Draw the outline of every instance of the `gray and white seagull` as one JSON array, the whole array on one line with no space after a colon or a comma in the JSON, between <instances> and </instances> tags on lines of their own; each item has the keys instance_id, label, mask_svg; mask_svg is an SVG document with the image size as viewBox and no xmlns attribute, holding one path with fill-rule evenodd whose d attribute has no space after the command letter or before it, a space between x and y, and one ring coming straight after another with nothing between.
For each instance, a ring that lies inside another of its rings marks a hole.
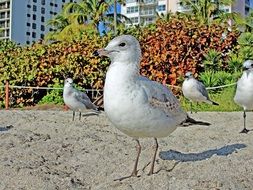
<instances>
[{"instance_id":1,"label":"gray and white seagull","mask_svg":"<svg viewBox=\"0 0 253 190\"><path fill-rule=\"evenodd\" d=\"M98 106L94 105L86 94L86 93L83 92L78 90L73 87L73 81L71 78L67 78L64 83L63 96L64 102L73 112L73 116L72 120L74 121L75 116L75 112L78 111L79 113L79 121L81 118L81 113L82 111L91 110L95 112L93 113L98 113Z\"/></svg>"},{"instance_id":2,"label":"gray and white seagull","mask_svg":"<svg viewBox=\"0 0 253 190\"><path fill-rule=\"evenodd\" d=\"M207 91L203 83L194 78L192 72L186 72L185 77L185 79L182 85L182 90L183 94L186 98L190 100L191 106L191 114L192 112L192 102L203 102L214 105L219 105L219 104L211 100L210 99Z\"/></svg>"},{"instance_id":3,"label":"gray and white seagull","mask_svg":"<svg viewBox=\"0 0 253 190\"><path fill-rule=\"evenodd\" d=\"M148 137L154 138L155 141L154 154L152 158L149 174L150 175L154 173L154 165L158 148L158 143L157 138L168 136L171 133L183 122L188 119L187 113L183 111L177 99L173 94L170 89L157 82L149 80L148 78L144 77L139 74L141 57L141 51L139 43L136 38L130 35L124 35L114 38L105 48L94 51L94 55L106 56L110 58L111 63L107 72L104 89L104 109L107 116L112 123L121 131L136 140L137 144L137 155L133 170L131 175L118 179L120 180L137 175L137 166L141 150L141 146L138 139Z\"/></svg>"},{"instance_id":4,"label":"gray and white seagull","mask_svg":"<svg viewBox=\"0 0 253 190\"><path fill-rule=\"evenodd\" d=\"M249 131L246 127L246 111L249 110L253 110L253 60L248 60L243 63L243 73L240 79L238 80L237 85L236 92L234 98L235 103L236 103L242 107L243 107L244 129L240 132L243 133L248 133Z\"/></svg>"}]
</instances>

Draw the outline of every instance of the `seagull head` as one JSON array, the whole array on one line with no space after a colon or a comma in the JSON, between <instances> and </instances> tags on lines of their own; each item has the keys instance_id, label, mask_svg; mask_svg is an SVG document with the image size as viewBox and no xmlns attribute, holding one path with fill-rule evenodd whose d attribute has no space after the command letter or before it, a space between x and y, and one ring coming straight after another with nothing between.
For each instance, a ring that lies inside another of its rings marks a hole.
<instances>
[{"instance_id":1,"label":"seagull head","mask_svg":"<svg viewBox=\"0 0 253 190\"><path fill-rule=\"evenodd\" d=\"M68 87L73 86L73 79L69 78L67 78L66 80L65 78L64 86Z\"/></svg>"},{"instance_id":2,"label":"seagull head","mask_svg":"<svg viewBox=\"0 0 253 190\"><path fill-rule=\"evenodd\" d=\"M109 57L112 63L121 63L132 64L130 63L138 64L140 63L141 55L141 51L140 46L138 40L134 37L130 35L122 35L117 37L116 37L112 40L109 43L105 48L97 50L93 53L93 55L98 56L104 56Z\"/></svg>"},{"instance_id":3,"label":"seagull head","mask_svg":"<svg viewBox=\"0 0 253 190\"><path fill-rule=\"evenodd\" d=\"M253 60L248 60L244 62L243 65L243 70L246 71L252 71L253 69Z\"/></svg>"},{"instance_id":4,"label":"seagull head","mask_svg":"<svg viewBox=\"0 0 253 190\"><path fill-rule=\"evenodd\" d=\"M186 71L185 78L188 79L193 77L193 76L192 72L188 71L187 73Z\"/></svg>"}]
</instances>

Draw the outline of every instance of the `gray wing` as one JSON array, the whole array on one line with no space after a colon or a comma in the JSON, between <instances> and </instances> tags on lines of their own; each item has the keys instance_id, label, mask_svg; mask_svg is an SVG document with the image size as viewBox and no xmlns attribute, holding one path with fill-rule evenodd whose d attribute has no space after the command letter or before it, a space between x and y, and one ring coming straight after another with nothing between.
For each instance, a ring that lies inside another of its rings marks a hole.
<instances>
[{"instance_id":1,"label":"gray wing","mask_svg":"<svg viewBox=\"0 0 253 190\"><path fill-rule=\"evenodd\" d=\"M150 105L154 107L164 111L167 115L175 117L177 117L180 123L186 119L187 115L182 109L179 102L170 89L157 82L153 81L141 76L139 80L141 85L147 94Z\"/></svg>"},{"instance_id":2,"label":"gray wing","mask_svg":"<svg viewBox=\"0 0 253 190\"><path fill-rule=\"evenodd\" d=\"M197 80L196 79L197 83L197 88L200 93L209 100L208 92L207 91L203 83Z\"/></svg>"},{"instance_id":3,"label":"gray wing","mask_svg":"<svg viewBox=\"0 0 253 190\"><path fill-rule=\"evenodd\" d=\"M86 93L79 91L75 89L74 95L77 100L85 105L87 109L92 109L97 110L98 107L92 103L90 99L87 95Z\"/></svg>"}]
</instances>

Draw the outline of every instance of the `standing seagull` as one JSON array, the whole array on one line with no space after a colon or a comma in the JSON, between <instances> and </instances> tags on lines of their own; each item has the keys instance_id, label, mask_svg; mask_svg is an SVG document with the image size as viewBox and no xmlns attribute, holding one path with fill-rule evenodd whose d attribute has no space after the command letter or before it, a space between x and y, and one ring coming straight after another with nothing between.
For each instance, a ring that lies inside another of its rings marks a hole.
<instances>
[{"instance_id":1,"label":"standing seagull","mask_svg":"<svg viewBox=\"0 0 253 190\"><path fill-rule=\"evenodd\" d=\"M243 73L241 77L238 81L237 84L236 93L234 99L235 102L242 107L243 107L244 128L243 129L241 132L242 133L248 133L249 131L250 130L246 129L246 111L249 110L253 110L253 60L248 60L243 63Z\"/></svg>"},{"instance_id":2,"label":"standing seagull","mask_svg":"<svg viewBox=\"0 0 253 190\"><path fill-rule=\"evenodd\" d=\"M106 48L95 51L94 55L106 56L110 58L111 63L107 72L104 89L104 109L110 121L121 131L136 140L137 144L137 157L134 166L134 168L130 176L120 178L119 180L125 179L133 176L137 176L137 167L141 149L139 138L150 137L154 138L155 142L155 148L151 163L149 174L150 175L154 173L154 165L158 148L157 138L168 136L171 133L183 122L188 118L187 114L181 108L179 102L170 90L164 86L156 82L144 77L139 74L141 55L141 51L139 43L136 38L130 35L123 35L117 37L110 41Z\"/></svg>"},{"instance_id":3,"label":"standing seagull","mask_svg":"<svg viewBox=\"0 0 253 190\"><path fill-rule=\"evenodd\" d=\"M94 112L98 111L98 107L92 103L88 96L85 93L78 90L73 87L73 81L71 78L67 78L66 80L65 78L63 94L64 103L72 110L73 110L73 116L72 120L74 121L75 113L75 111L79 111L79 121L81 118L81 111L89 109L96 111Z\"/></svg>"},{"instance_id":4,"label":"standing seagull","mask_svg":"<svg viewBox=\"0 0 253 190\"><path fill-rule=\"evenodd\" d=\"M208 93L205 87L201 82L194 78L191 72L187 72L185 75L185 79L182 85L182 90L183 94L186 98L190 100L191 106L191 114L192 112L192 101L199 102L205 102L209 104L215 105L219 105L219 104L214 102L209 98Z\"/></svg>"}]
</instances>

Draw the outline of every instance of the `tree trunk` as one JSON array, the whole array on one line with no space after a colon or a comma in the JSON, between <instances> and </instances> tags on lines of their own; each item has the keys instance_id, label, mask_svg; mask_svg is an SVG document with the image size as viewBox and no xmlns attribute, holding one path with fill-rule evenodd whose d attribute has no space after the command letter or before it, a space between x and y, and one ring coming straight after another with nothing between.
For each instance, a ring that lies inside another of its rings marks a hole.
<instances>
[{"instance_id":1,"label":"tree trunk","mask_svg":"<svg viewBox=\"0 0 253 190\"><path fill-rule=\"evenodd\" d=\"M116 36L117 30L117 0L114 0L114 33Z\"/></svg>"}]
</instances>

